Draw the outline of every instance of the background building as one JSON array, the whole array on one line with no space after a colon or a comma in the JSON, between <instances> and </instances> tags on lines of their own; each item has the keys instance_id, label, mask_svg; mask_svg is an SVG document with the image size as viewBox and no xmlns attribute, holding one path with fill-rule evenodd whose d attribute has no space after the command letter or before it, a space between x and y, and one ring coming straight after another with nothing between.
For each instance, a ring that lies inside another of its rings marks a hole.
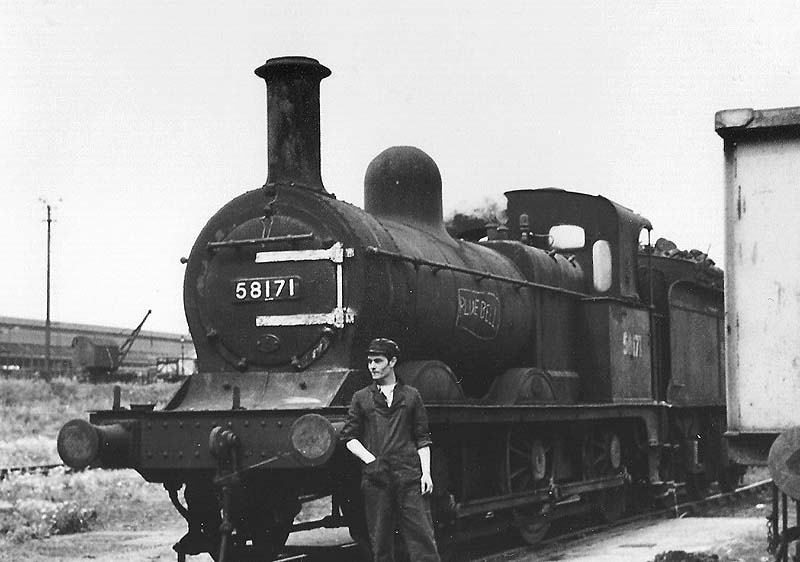
<instances>
[{"instance_id":1,"label":"background building","mask_svg":"<svg viewBox=\"0 0 800 562\"><path fill-rule=\"evenodd\" d=\"M190 335L141 330L119 370L142 375L158 371L170 371L176 374L191 374L194 370L196 356ZM45 321L39 320L0 316L0 374L32 374L45 371ZM51 322L51 369L53 376L72 376L81 374L81 366L76 364L72 344L75 337L83 337L99 345L121 347L135 327L124 328L57 322Z\"/></svg>"}]
</instances>

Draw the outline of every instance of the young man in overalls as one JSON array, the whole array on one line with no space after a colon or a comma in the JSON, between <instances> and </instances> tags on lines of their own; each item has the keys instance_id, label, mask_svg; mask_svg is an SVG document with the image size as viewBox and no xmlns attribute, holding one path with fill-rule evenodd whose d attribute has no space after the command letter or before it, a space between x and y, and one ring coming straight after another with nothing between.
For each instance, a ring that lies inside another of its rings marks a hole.
<instances>
[{"instance_id":1,"label":"young man in overalls","mask_svg":"<svg viewBox=\"0 0 800 562\"><path fill-rule=\"evenodd\" d=\"M399 348L393 340L378 338L371 341L367 351L367 364L373 383L354 394L341 437L347 448L364 463L361 487L364 497L366 518L374 562L394 562L394 530L400 528L412 562L440 562L435 541L429 502L429 496L433 489L430 467L430 450L431 440L426 411L418 391L399 380L394 371L399 355Z\"/></svg>"}]
</instances>

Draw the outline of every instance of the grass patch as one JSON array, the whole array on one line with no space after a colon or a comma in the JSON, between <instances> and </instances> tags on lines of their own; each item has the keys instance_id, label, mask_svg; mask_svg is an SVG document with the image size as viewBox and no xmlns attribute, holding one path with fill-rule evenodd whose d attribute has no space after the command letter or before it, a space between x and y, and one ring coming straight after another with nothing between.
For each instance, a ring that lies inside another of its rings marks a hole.
<instances>
[{"instance_id":1,"label":"grass patch","mask_svg":"<svg viewBox=\"0 0 800 562\"><path fill-rule=\"evenodd\" d=\"M0 464L3 468L52 464L56 464L61 462L57 452L54 438L41 435L22 437L8 441L0 441Z\"/></svg>"},{"instance_id":2,"label":"grass patch","mask_svg":"<svg viewBox=\"0 0 800 562\"><path fill-rule=\"evenodd\" d=\"M74 418L88 419L87 411L111 409L114 384L87 384L68 379L55 379L49 384L40 380L0 380L0 467L61 463L55 445L58 432L63 424ZM152 385L120 384L122 405L133 403L155 403L162 407L180 384L159 382Z\"/></svg>"},{"instance_id":3,"label":"grass patch","mask_svg":"<svg viewBox=\"0 0 800 562\"><path fill-rule=\"evenodd\" d=\"M36 474L12 476L0 482L0 539L15 543L53 535L74 533L96 528L116 528L135 529L141 525L176 519L166 493L160 485L144 483L139 474L132 470L95 470L73 473L57 470L46 476ZM142 513L146 518L143 522Z\"/></svg>"},{"instance_id":4,"label":"grass patch","mask_svg":"<svg viewBox=\"0 0 800 562\"><path fill-rule=\"evenodd\" d=\"M21 380L9 379L0 381L0 422L0 442L7 442L20 438L40 435L55 439L60 428L65 422L73 418L87 418L87 411L109 409L112 405L113 388L114 384L92 384L77 382L70 379L55 379L49 384L40 380ZM133 403L155 403L163 406L180 384L160 382L151 385L127 384L120 384L122 405Z\"/></svg>"},{"instance_id":5,"label":"grass patch","mask_svg":"<svg viewBox=\"0 0 800 562\"><path fill-rule=\"evenodd\" d=\"M156 526L162 521L177 518L166 493L160 485L147 483L133 470L104 471L100 470L71 473L57 470L48 475L13 475L0 482L0 541L20 542L52 535L80 532L93 528L135 528L140 525ZM61 425L74 418L88 419L87 411L110 409L114 384L88 384L66 379L56 379L49 384L39 380L0 380L0 468L60 463L56 448L56 438ZM180 384L159 382L151 385L120 384L123 406L132 403L154 403L162 407Z\"/></svg>"}]
</instances>

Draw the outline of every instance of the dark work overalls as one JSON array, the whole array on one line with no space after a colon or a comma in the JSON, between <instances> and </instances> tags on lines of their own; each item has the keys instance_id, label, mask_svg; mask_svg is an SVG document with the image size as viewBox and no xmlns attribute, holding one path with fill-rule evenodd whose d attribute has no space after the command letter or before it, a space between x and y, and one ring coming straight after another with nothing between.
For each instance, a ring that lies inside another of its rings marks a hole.
<instances>
[{"instance_id":1,"label":"dark work overalls","mask_svg":"<svg viewBox=\"0 0 800 562\"><path fill-rule=\"evenodd\" d=\"M439 562L434 536L429 500L421 494L421 469L418 449L432 444L424 405L417 390L404 384L398 379L391 408L375 382L354 394L341 438L344 443L356 437L377 459L363 467L361 487L364 498L366 518L374 562L394 562L394 529L400 528L412 562Z\"/></svg>"}]
</instances>

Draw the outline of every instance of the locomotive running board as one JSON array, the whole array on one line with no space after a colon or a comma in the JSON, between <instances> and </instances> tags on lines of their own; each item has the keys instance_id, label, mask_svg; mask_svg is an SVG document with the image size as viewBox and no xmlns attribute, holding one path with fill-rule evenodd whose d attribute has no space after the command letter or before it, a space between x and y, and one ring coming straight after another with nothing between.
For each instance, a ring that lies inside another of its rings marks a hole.
<instances>
[{"instance_id":1,"label":"locomotive running board","mask_svg":"<svg viewBox=\"0 0 800 562\"><path fill-rule=\"evenodd\" d=\"M627 478L624 473L610 477L594 479L560 485L556 485L552 488L547 488L524 494L513 494L479 499L456 504L454 511L456 518L461 518L525 506L531 504L552 502L554 498L563 497L612 488L620 487L626 483Z\"/></svg>"}]
</instances>

